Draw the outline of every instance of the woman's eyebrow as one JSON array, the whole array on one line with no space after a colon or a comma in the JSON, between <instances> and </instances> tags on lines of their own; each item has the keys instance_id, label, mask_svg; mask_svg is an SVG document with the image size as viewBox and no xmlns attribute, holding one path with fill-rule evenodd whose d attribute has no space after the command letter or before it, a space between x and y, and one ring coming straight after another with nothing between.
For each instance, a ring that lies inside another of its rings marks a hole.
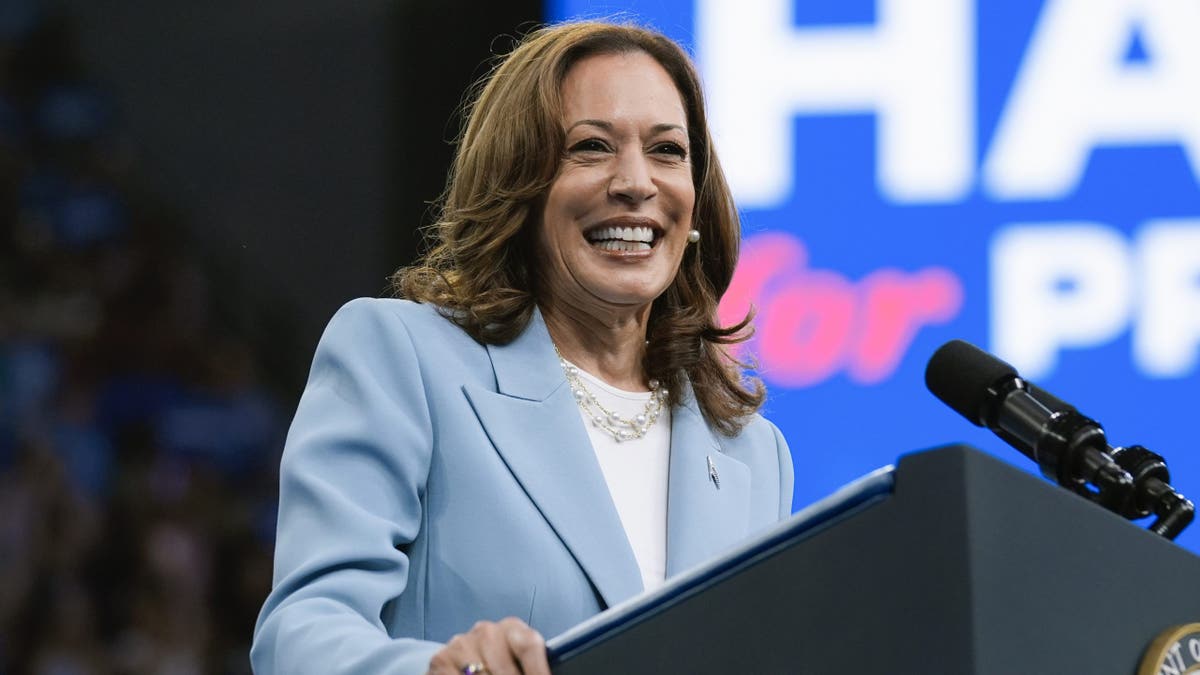
<instances>
[{"instance_id":1,"label":"woman's eyebrow","mask_svg":"<svg viewBox=\"0 0 1200 675\"><path fill-rule=\"evenodd\" d=\"M594 119L584 119L575 122L567 128L568 132L579 126L585 125L598 127L610 132L614 129L614 125L606 120ZM659 123L650 128L653 133L659 133L672 130L677 130L686 134L686 129L681 125L670 123Z\"/></svg>"},{"instance_id":2,"label":"woman's eyebrow","mask_svg":"<svg viewBox=\"0 0 1200 675\"><path fill-rule=\"evenodd\" d=\"M584 119L576 122L568 127L568 132L579 126L587 125L599 127L607 131L612 131L614 127L612 123L604 120L594 119Z\"/></svg>"}]
</instances>

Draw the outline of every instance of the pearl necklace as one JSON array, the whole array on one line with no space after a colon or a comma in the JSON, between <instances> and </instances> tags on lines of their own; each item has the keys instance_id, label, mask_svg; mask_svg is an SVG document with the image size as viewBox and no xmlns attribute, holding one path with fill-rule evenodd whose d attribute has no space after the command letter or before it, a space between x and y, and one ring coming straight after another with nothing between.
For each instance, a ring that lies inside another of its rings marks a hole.
<instances>
[{"instance_id":1,"label":"pearl necklace","mask_svg":"<svg viewBox=\"0 0 1200 675\"><path fill-rule=\"evenodd\" d=\"M643 412L630 419L623 418L616 413L605 408L585 385L579 375L579 369L568 362L559 353L559 359L575 400L594 427L612 435L615 441L620 442L642 438L657 421L669 392L655 379L650 380L651 395L646 404Z\"/></svg>"}]
</instances>

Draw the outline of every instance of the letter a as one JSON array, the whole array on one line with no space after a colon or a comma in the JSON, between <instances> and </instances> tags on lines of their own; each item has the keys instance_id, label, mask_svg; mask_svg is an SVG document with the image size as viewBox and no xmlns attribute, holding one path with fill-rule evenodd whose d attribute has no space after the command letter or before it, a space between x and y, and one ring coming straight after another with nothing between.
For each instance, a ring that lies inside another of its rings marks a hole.
<instances>
[{"instance_id":1,"label":"letter a","mask_svg":"<svg viewBox=\"0 0 1200 675\"><path fill-rule=\"evenodd\" d=\"M1200 27L1200 3L1189 0L1048 0L983 168L984 187L998 199L1055 199L1069 195L1080 183L1093 147L1180 144L1188 153L1194 174L1200 176ZM1144 61L1126 63L1124 57L1131 43L1140 33L1146 53Z\"/></svg>"}]
</instances>

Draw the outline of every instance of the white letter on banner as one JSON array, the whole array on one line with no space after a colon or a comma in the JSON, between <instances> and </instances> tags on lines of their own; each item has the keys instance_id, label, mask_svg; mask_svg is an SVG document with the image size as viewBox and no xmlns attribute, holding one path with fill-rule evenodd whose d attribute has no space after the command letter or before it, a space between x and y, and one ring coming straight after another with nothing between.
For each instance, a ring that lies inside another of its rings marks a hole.
<instances>
[{"instance_id":1,"label":"white letter on banner","mask_svg":"<svg viewBox=\"0 0 1200 675\"><path fill-rule=\"evenodd\" d=\"M794 28L790 0L698 0L696 4L696 55L707 89L713 127L723 164L740 207L773 208L788 200L793 187L792 171L795 152L792 128L794 115L877 113L878 180L882 193L898 202L954 201L970 190L974 177L974 65L973 0L878 0L878 24L860 27Z\"/></svg>"},{"instance_id":2,"label":"white letter on banner","mask_svg":"<svg viewBox=\"0 0 1200 675\"><path fill-rule=\"evenodd\" d=\"M1189 0L1048 0L983 168L984 185L998 199L1057 199L1071 193L1081 180L1092 148L1107 145L1181 144L1189 154L1194 174L1200 176L1200 29L1200 3ZM1139 31L1149 61L1135 64L1124 63L1124 54Z\"/></svg>"},{"instance_id":3,"label":"white letter on banner","mask_svg":"<svg viewBox=\"0 0 1200 675\"><path fill-rule=\"evenodd\" d=\"M1000 230L993 239L990 250L991 322L991 348L1002 358L1013 364L1023 376L1035 379L1048 375L1056 365L1059 348L1097 345L1115 338L1126 326L1130 316L1134 286L1131 259L1126 242L1118 231L1095 223L1016 224Z\"/></svg>"},{"instance_id":4,"label":"white letter on banner","mask_svg":"<svg viewBox=\"0 0 1200 675\"><path fill-rule=\"evenodd\" d=\"M1195 370L1200 354L1200 220L1152 220L1139 235L1138 246L1141 280L1139 315L1133 334L1133 354L1136 365L1150 377L1183 377Z\"/></svg>"}]
</instances>

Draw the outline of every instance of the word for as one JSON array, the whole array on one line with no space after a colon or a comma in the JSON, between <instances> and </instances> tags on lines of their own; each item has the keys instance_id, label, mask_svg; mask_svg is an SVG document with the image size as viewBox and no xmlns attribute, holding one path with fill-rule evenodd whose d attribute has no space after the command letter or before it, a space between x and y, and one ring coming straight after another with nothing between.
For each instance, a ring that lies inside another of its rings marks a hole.
<instances>
[{"instance_id":1,"label":"word for","mask_svg":"<svg viewBox=\"0 0 1200 675\"><path fill-rule=\"evenodd\" d=\"M964 298L960 281L951 271L936 267L909 273L896 269L880 269L855 282L833 271L808 268L808 254L800 240L786 233L774 232L749 238L743 244L738 268L720 307L719 318L725 326L741 320L752 304L757 310L754 350L762 377L772 383L788 387L811 387L842 371L854 382L868 384L885 380L894 372L921 327L946 322L957 314Z\"/></svg>"}]
</instances>

